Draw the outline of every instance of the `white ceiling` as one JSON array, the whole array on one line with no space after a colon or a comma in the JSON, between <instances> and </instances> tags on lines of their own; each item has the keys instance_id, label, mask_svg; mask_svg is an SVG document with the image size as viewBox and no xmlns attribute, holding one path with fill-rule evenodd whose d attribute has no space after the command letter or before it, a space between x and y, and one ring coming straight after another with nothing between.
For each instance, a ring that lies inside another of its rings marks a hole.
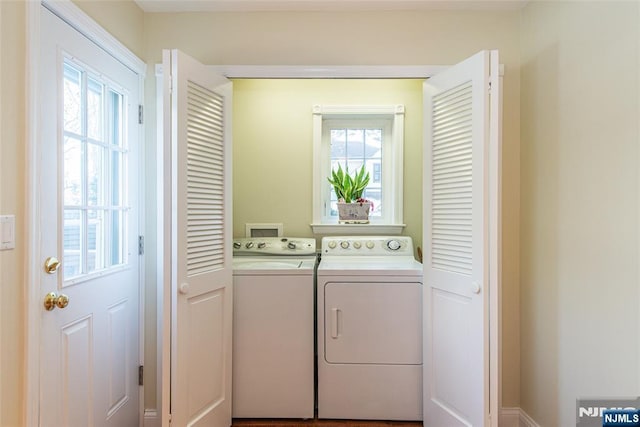
<instances>
[{"instance_id":1,"label":"white ceiling","mask_svg":"<svg viewBox=\"0 0 640 427\"><path fill-rule=\"evenodd\" d=\"M226 11L345 11L352 10L372 11L381 10L385 11L394 10L512 10L522 8L529 0L134 0L146 12L217 12Z\"/></svg>"}]
</instances>

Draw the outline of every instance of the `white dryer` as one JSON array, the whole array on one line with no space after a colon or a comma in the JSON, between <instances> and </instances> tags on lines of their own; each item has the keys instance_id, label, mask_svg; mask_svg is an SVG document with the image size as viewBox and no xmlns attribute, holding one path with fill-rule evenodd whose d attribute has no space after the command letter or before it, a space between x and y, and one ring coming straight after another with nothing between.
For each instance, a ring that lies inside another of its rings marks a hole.
<instances>
[{"instance_id":1,"label":"white dryer","mask_svg":"<svg viewBox=\"0 0 640 427\"><path fill-rule=\"evenodd\" d=\"M314 418L314 270L317 256L315 238L246 238L234 240L234 256L233 357L233 380L232 414L233 418Z\"/></svg>"},{"instance_id":2,"label":"white dryer","mask_svg":"<svg viewBox=\"0 0 640 427\"><path fill-rule=\"evenodd\" d=\"M317 272L318 360L318 418L338 419L422 420L422 265L414 259L411 237L358 236L354 237L325 237L322 241L322 256Z\"/></svg>"}]
</instances>

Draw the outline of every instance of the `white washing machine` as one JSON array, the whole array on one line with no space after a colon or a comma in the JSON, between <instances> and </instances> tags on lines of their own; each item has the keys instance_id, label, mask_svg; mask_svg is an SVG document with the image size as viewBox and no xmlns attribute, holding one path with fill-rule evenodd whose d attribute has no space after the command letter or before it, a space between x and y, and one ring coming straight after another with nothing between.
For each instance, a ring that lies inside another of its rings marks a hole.
<instances>
[{"instance_id":1,"label":"white washing machine","mask_svg":"<svg viewBox=\"0 0 640 427\"><path fill-rule=\"evenodd\" d=\"M299 238L260 238L234 239L233 342L232 413L233 418L314 418L314 271L317 257L315 239Z\"/></svg>"},{"instance_id":2,"label":"white washing machine","mask_svg":"<svg viewBox=\"0 0 640 427\"><path fill-rule=\"evenodd\" d=\"M317 270L318 359L318 418L338 419L422 420L422 265L414 258L411 238L402 236L386 237L357 236L353 237L326 237L322 239L321 260Z\"/></svg>"}]
</instances>

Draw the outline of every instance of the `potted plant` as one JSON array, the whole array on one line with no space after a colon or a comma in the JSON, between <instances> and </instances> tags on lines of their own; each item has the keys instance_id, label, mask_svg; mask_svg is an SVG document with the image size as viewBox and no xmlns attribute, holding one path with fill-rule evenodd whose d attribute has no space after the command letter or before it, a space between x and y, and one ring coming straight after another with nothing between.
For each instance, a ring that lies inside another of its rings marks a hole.
<instances>
[{"instance_id":1,"label":"potted plant","mask_svg":"<svg viewBox=\"0 0 640 427\"><path fill-rule=\"evenodd\" d=\"M373 204L361 196L368 185L370 178L370 174L366 170L364 165L351 176L347 169L343 170L340 164L337 171L332 169L331 174L328 180L333 187L338 199L337 205L339 216L339 223L369 223L369 213Z\"/></svg>"}]
</instances>

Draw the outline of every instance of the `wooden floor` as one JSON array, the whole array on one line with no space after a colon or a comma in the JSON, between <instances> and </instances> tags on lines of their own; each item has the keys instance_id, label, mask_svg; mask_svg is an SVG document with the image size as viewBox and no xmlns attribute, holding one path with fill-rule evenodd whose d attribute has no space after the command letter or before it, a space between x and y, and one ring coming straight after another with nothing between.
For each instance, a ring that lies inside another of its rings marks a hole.
<instances>
[{"instance_id":1,"label":"wooden floor","mask_svg":"<svg viewBox=\"0 0 640 427\"><path fill-rule=\"evenodd\" d=\"M338 427L342 426L353 427L413 427L422 426L422 422L390 421L344 420L283 420L253 419L234 419L231 427L305 427L309 426L314 427Z\"/></svg>"}]
</instances>

